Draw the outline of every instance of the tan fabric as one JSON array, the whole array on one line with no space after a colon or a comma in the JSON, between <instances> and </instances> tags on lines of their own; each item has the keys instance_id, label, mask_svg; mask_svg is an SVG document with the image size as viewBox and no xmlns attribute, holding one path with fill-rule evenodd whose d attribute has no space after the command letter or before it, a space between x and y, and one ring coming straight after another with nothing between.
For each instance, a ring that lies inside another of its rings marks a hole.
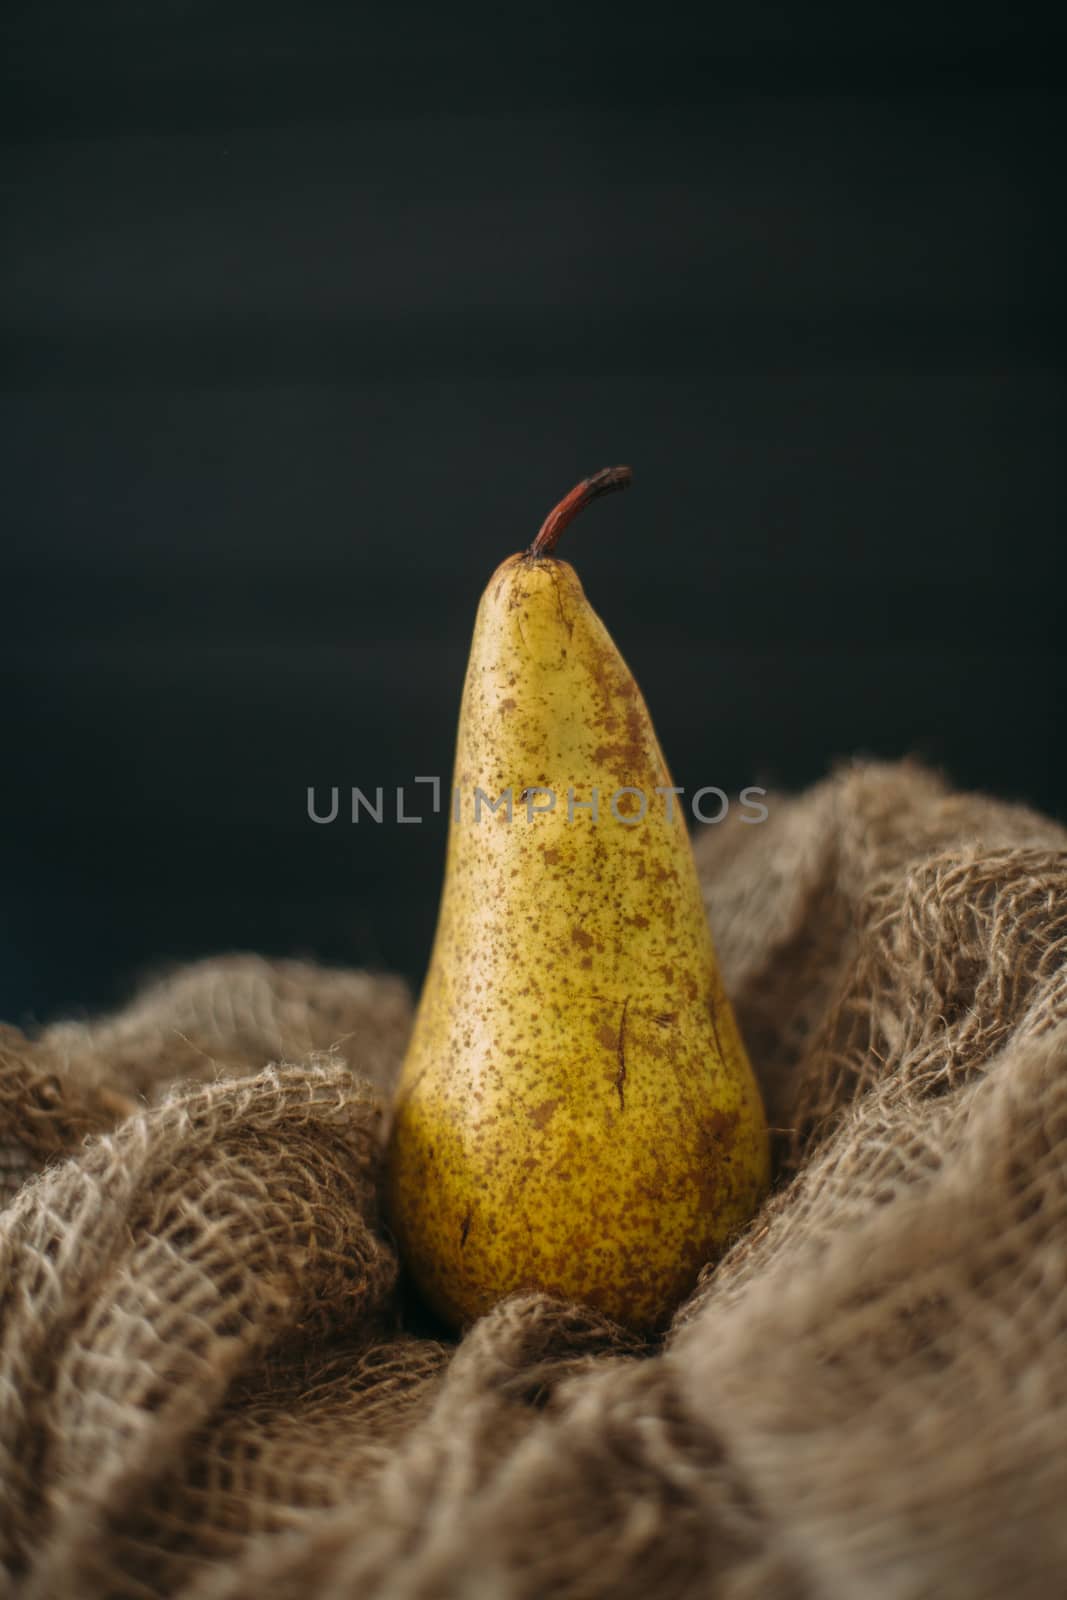
<instances>
[{"instance_id":1,"label":"tan fabric","mask_svg":"<svg viewBox=\"0 0 1067 1600\"><path fill-rule=\"evenodd\" d=\"M1049 1597L1067 1586L1067 835L1028 811L958 794L915 768L868 766L843 773L799 799L776 801L767 824L709 829L697 849L723 965L778 1132L776 1192L724 1261L707 1271L662 1348L646 1350L584 1311L532 1297L502 1305L457 1346L427 1323L402 1284L376 1209L383 1109L410 1022L407 992L394 980L235 956L178 972L107 1023L0 1034L0 1139L9 1200L0 1215L0 1591L24 1596L279 1600L284 1596L658 1597Z\"/></svg>"}]
</instances>

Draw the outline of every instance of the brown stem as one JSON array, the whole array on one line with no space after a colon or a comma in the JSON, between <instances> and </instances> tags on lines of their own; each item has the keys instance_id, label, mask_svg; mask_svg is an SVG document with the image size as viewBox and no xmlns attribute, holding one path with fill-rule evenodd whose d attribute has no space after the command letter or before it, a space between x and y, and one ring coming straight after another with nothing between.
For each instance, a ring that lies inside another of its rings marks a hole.
<instances>
[{"instance_id":1,"label":"brown stem","mask_svg":"<svg viewBox=\"0 0 1067 1600\"><path fill-rule=\"evenodd\" d=\"M548 515L527 552L530 557L537 558L551 555L563 531L578 513L592 500L602 495L627 488L632 480L632 471L627 465L602 469L575 486Z\"/></svg>"}]
</instances>

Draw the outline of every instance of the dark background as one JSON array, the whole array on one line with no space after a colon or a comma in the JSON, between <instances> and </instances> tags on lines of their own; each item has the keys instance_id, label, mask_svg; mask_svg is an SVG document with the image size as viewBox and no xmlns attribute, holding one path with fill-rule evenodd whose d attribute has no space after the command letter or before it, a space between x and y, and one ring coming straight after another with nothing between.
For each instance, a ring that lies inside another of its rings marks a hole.
<instances>
[{"instance_id":1,"label":"dark background","mask_svg":"<svg viewBox=\"0 0 1067 1600\"><path fill-rule=\"evenodd\" d=\"M634 465L633 492L592 508L567 536L567 553L642 683L678 783L806 785L850 753L918 754L968 784L1067 813L1060 712L1064 390L1061 39L1010 8L775 8L602 10L576 7L378 12L352 5L102 4L7 6L0 91L5 239L0 279L3 529L0 1015L25 1023L112 1003L155 964L236 947L422 972L439 892L445 825L315 827L306 818L306 786L390 784L448 771L473 611L488 575L580 475L616 460Z\"/></svg>"}]
</instances>

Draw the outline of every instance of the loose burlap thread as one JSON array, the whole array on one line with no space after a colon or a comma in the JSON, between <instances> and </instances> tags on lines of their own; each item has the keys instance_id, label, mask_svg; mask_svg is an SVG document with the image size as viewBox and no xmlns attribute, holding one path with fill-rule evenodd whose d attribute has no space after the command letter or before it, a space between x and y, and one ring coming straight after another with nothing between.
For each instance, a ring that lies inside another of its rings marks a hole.
<instances>
[{"instance_id":1,"label":"loose burlap thread","mask_svg":"<svg viewBox=\"0 0 1067 1600\"><path fill-rule=\"evenodd\" d=\"M719 1264L709 1264L663 1343L649 1347L585 1309L530 1295L505 1302L457 1342L432 1331L403 1282L378 1206L383 1128L411 1016L408 992L397 980L235 955L164 977L110 1021L0 1032L0 1289L0 1587L17 1596L280 1600L286 1596L658 1597L1042 1597L1063 1592L1067 1552L1067 834L1026 809L955 793L915 766L851 767L797 799L777 799L765 824L707 829L696 849L720 956L775 1127L776 1185L761 1211Z\"/></svg>"}]
</instances>

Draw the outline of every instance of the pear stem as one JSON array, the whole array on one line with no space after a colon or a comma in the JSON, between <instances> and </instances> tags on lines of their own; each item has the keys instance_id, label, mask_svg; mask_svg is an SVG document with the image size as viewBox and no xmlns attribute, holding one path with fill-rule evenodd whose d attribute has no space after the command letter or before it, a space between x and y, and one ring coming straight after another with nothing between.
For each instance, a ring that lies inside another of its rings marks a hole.
<instances>
[{"instance_id":1,"label":"pear stem","mask_svg":"<svg viewBox=\"0 0 1067 1600\"><path fill-rule=\"evenodd\" d=\"M551 555L563 531L580 511L594 499L602 495L627 488L633 479L629 466L617 466L600 470L576 485L548 515L527 551L528 556L535 559Z\"/></svg>"}]
</instances>

